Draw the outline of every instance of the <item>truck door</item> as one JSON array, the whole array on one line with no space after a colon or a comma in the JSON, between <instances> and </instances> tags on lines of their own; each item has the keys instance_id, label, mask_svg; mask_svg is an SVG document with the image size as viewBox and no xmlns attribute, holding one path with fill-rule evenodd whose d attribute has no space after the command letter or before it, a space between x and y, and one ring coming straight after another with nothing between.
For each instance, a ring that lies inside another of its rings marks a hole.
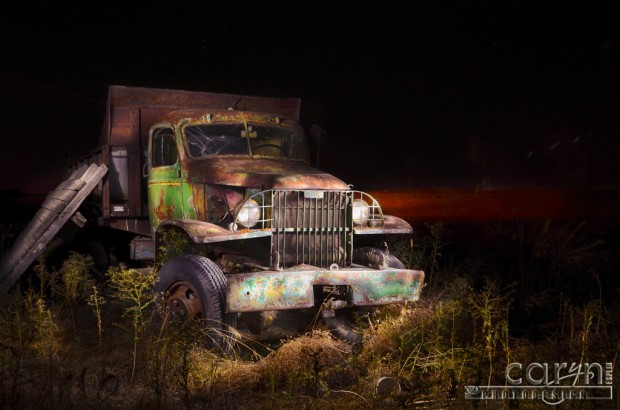
<instances>
[{"instance_id":1,"label":"truck door","mask_svg":"<svg viewBox=\"0 0 620 410\"><path fill-rule=\"evenodd\" d=\"M183 214L183 208L182 185L178 151L174 130L168 126L150 129L149 142L149 163L148 192L149 214L151 230L154 235L160 222L172 219L181 219Z\"/></svg>"}]
</instances>

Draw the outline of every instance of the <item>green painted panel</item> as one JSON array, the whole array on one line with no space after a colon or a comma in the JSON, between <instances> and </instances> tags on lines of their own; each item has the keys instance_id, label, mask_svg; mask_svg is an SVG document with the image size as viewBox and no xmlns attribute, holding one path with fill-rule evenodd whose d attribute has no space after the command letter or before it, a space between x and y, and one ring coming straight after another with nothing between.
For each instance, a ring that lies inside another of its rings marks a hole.
<instances>
[{"instance_id":1,"label":"green painted panel","mask_svg":"<svg viewBox=\"0 0 620 410\"><path fill-rule=\"evenodd\" d=\"M269 271L228 275L227 308L229 312L241 312L306 308L315 304L313 285L342 285L350 287L352 293L349 302L354 305L362 306L409 302L418 300L425 276L422 271L399 269L376 270L368 269L342 269L338 270L307 270Z\"/></svg>"}]
</instances>

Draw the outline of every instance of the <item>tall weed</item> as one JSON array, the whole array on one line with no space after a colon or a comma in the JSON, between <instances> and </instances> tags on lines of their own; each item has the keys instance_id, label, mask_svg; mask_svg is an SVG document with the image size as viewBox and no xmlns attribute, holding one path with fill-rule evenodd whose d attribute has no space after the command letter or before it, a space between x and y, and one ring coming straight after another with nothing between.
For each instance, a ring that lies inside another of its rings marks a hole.
<instances>
[{"instance_id":1,"label":"tall weed","mask_svg":"<svg viewBox=\"0 0 620 410\"><path fill-rule=\"evenodd\" d=\"M117 299L124 307L124 314L130 318L133 332L133 358L130 384L132 384L135 374L138 351L138 345L145 330L149 323L148 318L153 314L152 309L149 310L157 299L157 295L153 292L153 288L157 280L157 272L153 269L140 270L130 269L121 266L108 269L107 275L110 287L114 289L113 297Z\"/></svg>"}]
</instances>

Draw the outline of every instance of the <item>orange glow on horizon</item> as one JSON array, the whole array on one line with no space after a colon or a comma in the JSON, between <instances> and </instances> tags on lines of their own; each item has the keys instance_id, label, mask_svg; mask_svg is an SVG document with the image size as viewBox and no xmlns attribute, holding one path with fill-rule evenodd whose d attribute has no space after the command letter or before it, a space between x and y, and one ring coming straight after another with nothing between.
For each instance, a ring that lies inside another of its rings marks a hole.
<instances>
[{"instance_id":1,"label":"orange glow on horizon","mask_svg":"<svg viewBox=\"0 0 620 410\"><path fill-rule=\"evenodd\" d=\"M432 220L473 221L523 219L592 217L596 219L620 219L620 193L616 191L577 191L546 189L517 189L483 190L446 189L444 190L392 190L369 192L381 205L384 213L397 216L407 220Z\"/></svg>"}]
</instances>

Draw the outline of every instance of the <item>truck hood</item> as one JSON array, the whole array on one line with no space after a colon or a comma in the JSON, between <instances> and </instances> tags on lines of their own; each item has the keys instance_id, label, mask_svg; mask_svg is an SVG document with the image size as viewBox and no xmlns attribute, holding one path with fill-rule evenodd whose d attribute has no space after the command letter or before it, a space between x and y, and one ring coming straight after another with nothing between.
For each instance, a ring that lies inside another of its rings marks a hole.
<instances>
[{"instance_id":1,"label":"truck hood","mask_svg":"<svg viewBox=\"0 0 620 410\"><path fill-rule=\"evenodd\" d=\"M191 162L188 167L190 181L211 184L256 188L261 187L265 189L349 189L348 185L339 179L329 174L299 162L287 162L267 159L247 158L220 158L216 159L209 159Z\"/></svg>"}]
</instances>

